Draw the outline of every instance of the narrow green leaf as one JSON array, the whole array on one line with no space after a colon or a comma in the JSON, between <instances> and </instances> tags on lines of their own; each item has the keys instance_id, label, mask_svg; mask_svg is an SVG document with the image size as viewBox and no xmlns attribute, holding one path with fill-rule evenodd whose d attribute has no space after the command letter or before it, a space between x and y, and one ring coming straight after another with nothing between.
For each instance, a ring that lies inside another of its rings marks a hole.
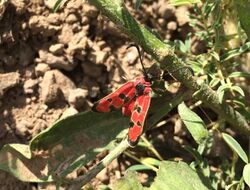
<instances>
[{"instance_id":1,"label":"narrow green leaf","mask_svg":"<svg viewBox=\"0 0 250 190\"><path fill-rule=\"evenodd\" d=\"M135 5L135 10L139 10L139 6L140 7L143 0L136 0Z\"/></svg>"},{"instance_id":2,"label":"narrow green leaf","mask_svg":"<svg viewBox=\"0 0 250 190\"><path fill-rule=\"evenodd\" d=\"M208 136L208 132L202 119L195 113L186 106L185 103L181 103L178 107L178 112L182 120L191 134L195 141L199 144L201 144Z\"/></svg>"},{"instance_id":3,"label":"narrow green leaf","mask_svg":"<svg viewBox=\"0 0 250 190\"><path fill-rule=\"evenodd\" d=\"M160 165L160 161L154 158L150 157L145 157L147 158L143 158L142 157L141 162L146 164L147 165L159 166Z\"/></svg>"},{"instance_id":4,"label":"narrow green leaf","mask_svg":"<svg viewBox=\"0 0 250 190\"><path fill-rule=\"evenodd\" d=\"M243 90L238 86L234 86L233 85L232 90L237 92L244 97L245 95Z\"/></svg>"},{"instance_id":5,"label":"narrow green leaf","mask_svg":"<svg viewBox=\"0 0 250 190\"><path fill-rule=\"evenodd\" d=\"M216 86L218 83L219 85L220 79L218 78L213 78L209 84L212 88Z\"/></svg>"},{"instance_id":6,"label":"narrow green leaf","mask_svg":"<svg viewBox=\"0 0 250 190\"><path fill-rule=\"evenodd\" d=\"M225 85L221 85L217 90L217 93L219 98L219 102L222 103L225 91L230 89L230 86L227 84L223 84Z\"/></svg>"},{"instance_id":7,"label":"narrow green leaf","mask_svg":"<svg viewBox=\"0 0 250 190\"><path fill-rule=\"evenodd\" d=\"M240 47L238 48L236 48L232 50L230 50L221 56L221 61L223 62L235 57L236 57L244 53L248 50L250 49L250 42L248 42L246 43Z\"/></svg>"},{"instance_id":8,"label":"narrow green leaf","mask_svg":"<svg viewBox=\"0 0 250 190\"><path fill-rule=\"evenodd\" d=\"M243 177L245 182L248 186L249 188L250 186L250 164L249 163L245 165L243 171Z\"/></svg>"},{"instance_id":9,"label":"narrow green leaf","mask_svg":"<svg viewBox=\"0 0 250 190\"><path fill-rule=\"evenodd\" d=\"M148 170L152 170L152 168L148 166L141 164L135 164L137 165L133 165L126 170L129 171L135 171Z\"/></svg>"},{"instance_id":10,"label":"narrow green leaf","mask_svg":"<svg viewBox=\"0 0 250 190\"><path fill-rule=\"evenodd\" d=\"M225 190L232 190L232 187L238 185L240 181L233 181L233 182L225 187Z\"/></svg>"},{"instance_id":11,"label":"narrow green leaf","mask_svg":"<svg viewBox=\"0 0 250 190\"><path fill-rule=\"evenodd\" d=\"M213 189L210 184L210 181L206 178L200 174L199 175L185 163L181 162L163 161L160 166L153 184L152 185L149 189L152 190L205 190L209 189L211 190Z\"/></svg>"},{"instance_id":12,"label":"narrow green leaf","mask_svg":"<svg viewBox=\"0 0 250 190\"><path fill-rule=\"evenodd\" d=\"M57 0L54 6L53 11L53 12L57 12L60 8L62 5L63 7L63 3L64 4L68 1L66 0Z\"/></svg>"},{"instance_id":13,"label":"narrow green leaf","mask_svg":"<svg viewBox=\"0 0 250 190\"><path fill-rule=\"evenodd\" d=\"M142 190L144 189L140 182L139 183L138 177L136 173L137 172L132 171L128 171L125 176L126 177L124 177L120 179L115 182L112 189L115 190Z\"/></svg>"},{"instance_id":14,"label":"narrow green leaf","mask_svg":"<svg viewBox=\"0 0 250 190\"><path fill-rule=\"evenodd\" d=\"M231 73L228 77L230 78L241 77L250 78L250 72L235 72Z\"/></svg>"},{"instance_id":15,"label":"narrow green leaf","mask_svg":"<svg viewBox=\"0 0 250 190\"><path fill-rule=\"evenodd\" d=\"M199 152L195 149L194 148L189 146L185 146L184 149L192 154L193 156L196 160L196 161L201 162L203 161L203 159Z\"/></svg>"},{"instance_id":16,"label":"narrow green leaf","mask_svg":"<svg viewBox=\"0 0 250 190\"><path fill-rule=\"evenodd\" d=\"M220 61L220 57L218 53L214 51L213 51L209 53L211 54L210 55L216 59L218 61Z\"/></svg>"},{"instance_id":17,"label":"narrow green leaf","mask_svg":"<svg viewBox=\"0 0 250 190\"><path fill-rule=\"evenodd\" d=\"M236 4L237 9L236 9L238 13L239 19L242 27L245 31L247 35L249 40L250 40L250 19L249 21L250 15L250 5L249 0L234 0L236 1L232 1Z\"/></svg>"},{"instance_id":18,"label":"narrow green leaf","mask_svg":"<svg viewBox=\"0 0 250 190\"><path fill-rule=\"evenodd\" d=\"M240 145L234 138L229 135L225 133L222 133L222 136L225 141L233 151L237 153L240 158L247 164L248 163L248 159L247 155Z\"/></svg>"},{"instance_id":19,"label":"narrow green leaf","mask_svg":"<svg viewBox=\"0 0 250 190\"><path fill-rule=\"evenodd\" d=\"M172 4L174 6L186 5L191 4L199 3L202 1L198 0L170 0L170 4Z\"/></svg>"}]
</instances>

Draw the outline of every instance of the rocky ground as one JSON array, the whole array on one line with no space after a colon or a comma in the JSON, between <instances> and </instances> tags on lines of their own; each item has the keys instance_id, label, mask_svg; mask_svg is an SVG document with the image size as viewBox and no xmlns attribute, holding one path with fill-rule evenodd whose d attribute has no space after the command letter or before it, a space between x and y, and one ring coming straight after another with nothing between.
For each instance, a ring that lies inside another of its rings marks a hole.
<instances>
[{"instance_id":1,"label":"rocky ground","mask_svg":"<svg viewBox=\"0 0 250 190\"><path fill-rule=\"evenodd\" d=\"M28 143L31 138L49 126L59 118L71 115L89 109L94 101L126 81L140 74L141 67L138 63L138 54L135 48L126 49L130 41L126 36L109 21L105 18L92 6L81 0L69 0L67 4L56 13L52 12L54 0L0 0L0 128L0 148L7 143ZM184 39L191 29L188 24L188 9L184 7L173 8L164 0L146 0L138 11L134 11L132 1L125 1L128 7L138 20L159 33L163 39ZM35 184L26 184L18 181L5 172L0 171L0 190L23 190L36 189ZM107 183L109 179L105 171L96 179ZM199 51L200 45L194 41L193 52ZM145 63L149 65L151 61L146 57Z\"/></svg>"}]
</instances>

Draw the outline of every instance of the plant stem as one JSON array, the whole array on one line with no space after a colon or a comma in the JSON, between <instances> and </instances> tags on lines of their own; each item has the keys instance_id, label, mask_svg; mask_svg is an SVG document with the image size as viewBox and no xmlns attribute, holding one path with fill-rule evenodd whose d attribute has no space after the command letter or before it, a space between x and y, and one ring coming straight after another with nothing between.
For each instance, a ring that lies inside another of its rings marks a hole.
<instances>
[{"instance_id":1,"label":"plant stem","mask_svg":"<svg viewBox=\"0 0 250 190\"><path fill-rule=\"evenodd\" d=\"M108 165L116 158L126 150L129 146L127 140L128 139L124 139L117 147L106 156L103 160L90 170L84 175L80 177L78 177L75 181L74 179L74 184L73 184L67 189L70 190L76 190L81 189L81 187L87 183L92 179L102 170Z\"/></svg>"},{"instance_id":2,"label":"plant stem","mask_svg":"<svg viewBox=\"0 0 250 190\"><path fill-rule=\"evenodd\" d=\"M164 159L162 157L152 144L148 141L146 137L142 136L141 137L141 138L147 146L147 147L159 160L163 161Z\"/></svg>"},{"instance_id":3,"label":"plant stem","mask_svg":"<svg viewBox=\"0 0 250 190\"><path fill-rule=\"evenodd\" d=\"M157 170L159 169L154 166L147 163L143 162L144 161L140 159L135 156L133 156L130 152L126 151L125 150L124 154L134 160L150 168L155 172L159 171Z\"/></svg>"},{"instance_id":4,"label":"plant stem","mask_svg":"<svg viewBox=\"0 0 250 190\"><path fill-rule=\"evenodd\" d=\"M170 72L174 77L182 83L188 88L195 92L193 96L201 101L208 106L215 112L226 120L233 127L238 131L246 135L250 135L250 128L247 122L243 116L233 108L224 102L221 104L219 101L218 95L208 85L204 84L198 84L196 79L193 76L189 69L186 68L182 61L181 62L174 53L174 49L159 39L152 33L143 26L136 21L130 14L124 4L122 0L89 0L89 2L96 6L100 10L124 32L135 42L142 46L142 48L156 60L160 63L162 70Z\"/></svg>"}]
</instances>

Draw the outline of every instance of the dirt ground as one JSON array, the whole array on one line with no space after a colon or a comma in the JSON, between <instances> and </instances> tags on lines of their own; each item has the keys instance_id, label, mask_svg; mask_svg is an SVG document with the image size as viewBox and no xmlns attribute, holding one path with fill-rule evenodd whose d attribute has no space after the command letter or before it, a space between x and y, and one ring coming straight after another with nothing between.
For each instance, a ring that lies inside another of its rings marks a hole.
<instances>
[{"instance_id":1,"label":"dirt ground","mask_svg":"<svg viewBox=\"0 0 250 190\"><path fill-rule=\"evenodd\" d=\"M7 143L28 143L30 139L61 117L68 116L89 109L94 101L126 81L140 74L141 67L138 63L138 54L135 48L126 49L130 41L125 35L103 16L92 6L81 0L69 0L65 6L56 13L52 12L54 0L0 0L0 128L0 148ZM187 8L183 7L174 8L164 0L146 0L137 12L133 8L132 1L125 1L128 7L138 20L159 33L163 39L183 39L191 29L188 25ZM37 189L36 185L20 182L5 172L0 171L0 190L24 190ZM107 181L108 177L104 170L96 180ZM199 46L193 43L193 51L199 51ZM152 63L147 58L145 59L146 66Z\"/></svg>"}]
</instances>

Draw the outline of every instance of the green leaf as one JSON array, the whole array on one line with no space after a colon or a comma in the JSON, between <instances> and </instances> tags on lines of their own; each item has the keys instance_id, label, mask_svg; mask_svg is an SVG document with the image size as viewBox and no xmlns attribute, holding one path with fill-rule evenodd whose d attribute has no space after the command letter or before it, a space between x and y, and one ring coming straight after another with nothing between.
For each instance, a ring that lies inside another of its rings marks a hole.
<instances>
[{"instance_id":1,"label":"green leaf","mask_svg":"<svg viewBox=\"0 0 250 190\"><path fill-rule=\"evenodd\" d=\"M67 1L68 0L57 0L54 6L53 11L53 12L57 12Z\"/></svg>"},{"instance_id":2,"label":"green leaf","mask_svg":"<svg viewBox=\"0 0 250 190\"><path fill-rule=\"evenodd\" d=\"M128 171L125 176L126 177L124 177L120 179L115 182L112 189L115 190L142 190L144 189L140 182L139 183L138 177L136 173L137 172L132 171Z\"/></svg>"},{"instance_id":3,"label":"green leaf","mask_svg":"<svg viewBox=\"0 0 250 190\"><path fill-rule=\"evenodd\" d=\"M154 158L150 157L145 157L147 158L143 158L142 157L141 162L147 165L159 166L160 165L160 161Z\"/></svg>"},{"instance_id":4,"label":"green leaf","mask_svg":"<svg viewBox=\"0 0 250 190\"><path fill-rule=\"evenodd\" d=\"M223 84L225 85L221 85L217 90L217 93L219 98L219 102L222 103L225 91L230 89L230 86L227 84Z\"/></svg>"},{"instance_id":5,"label":"green leaf","mask_svg":"<svg viewBox=\"0 0 250 190\"><path fill-rule=\"evenodd\" d=\"M242 54L250 49L250 42L248 42L246 43L240 47L238 48L236 48L232 50L230 50L221 56L221 61L223 62L235 57L236 57Z\"/></svg>"},{"instance_id":6,"label":"green leaf","mask_svg":"<svg viewBox=\"0 0 250 190\"><path fill-rule=\"evenodd\" d=\"M249 163L245 165L243 171L243 177L245 182L248 186L249 188L250 186L250 164Z\"/></svg>"},{"instance_id":7,"label":"green leaf","mask_svg":"<svg viewBox=\"0 0 250 190\"><path fill-rule=\"evenodd\" d=\"M222 133L222 136L225 141L233 151L237 153L240 158L247 164L248 162L248 158L246 154L240 145L234 138L229 135L225 133Z\"/></svg>"},{"instance_id":8,"label":"green leaf","mask_svg":"<svg viewBox=\"0 0 250 190\"><path fill-rule=\"evenodd\" d=\"M152 168L148 166L141 164L137 164L133 165L126 170L129 171L135 171L148 170L152 170Z\"/></svg>"},{"instance_id":9,"label":"green leaf","mask_svg":"<svg viewBox=\"0 0 250 190\"><path fill-rule=\"evenodd\" d=\"M228 76L229 78L240 77L250 78L250 72L234 72L232 73Z\"/></svg>"},{"instance_id":10,"label":"green leaf","mask_svg":"<svg viewBox=\"0 0 250 190\"><path fill-rule=\"evenodd\" d=\"M63 177L70 173L77 168L93 160L99 152L99 149L103 149L109 145L117 138L124 138L126 133L122 133L127 127L129 119L123 116L118 112L114 112L106 114L90 112L84 112L61 120L57 122L51 127L38 135L31 141L30 146L26 145L17 145L15 144L5 145L0 152L0 169L7 171L22 181L35 182L43 182L52 181L54 176Z\"/></svg>"},{"instance_id":11,"label":"green leaf","mask_svg":"<svg viewBox=\"0 0 250 190\"><path fill-rule=\"evenodd\" d=\"M233 1L236 5L237 9L236 9L238 13L239 19L242 27L245 31L247 35L249 40L250 40L250 19L249 21L250 15L250 4L248 0L236 0L238 1Z\"/></svg>"},{"instance_id":12,"label":"green leaf","mask_svg":"<svg viewBox=\"0 0 250 190\"><path fill-rule=\"evenodd\" d=\"M136 0L135 5L135 10L139 10L139 6L140 7L143 0Z\"/></svg>"},{"instance_id":13,"label":"green leaf","mask_svg":"<svg viewBox=\"0 0 250 190\"><path fill-rule=\"evenodd\" d=\"M124 177L117 181L115 183L113 187L114 190L140 190L144 189L153 190L182 190L180 189L187 190L202 190L213 189L210 184L210 181L201 174L198 174L191 168L186 163L182 162L163 161L160 165L157 175L151 187L147 188L143 188L141 184L140 184L137 176L135 172L133 172L129 171Z\"/></svg>"},{"instance_id":14,"label":"green leaf","mask_svg":"<svg viewBox=\"0 0 250 190\"><path fill-rule=\"evenodd\" d=\"M42 182L57 181L64 177L76 169L95 159L97 154L104 149L114 149L116 139L122 139L126 136L129 122L129 118L125 117L118 111L117 112L105 113L84 112L61 120L57 122L52 126L32 139L30 145L12 144L4 146L0 152L0 169L7 171L22 181L35 182ZM173 98L166 95L152 100L145 128L153 126L173 108L182 101L183 94L179 94Z\"/></svg>"},{"instance_id":15,"label":"green leaf","mask_svg":"<svg viewBox=\"0 0 250 190\"><path fill-rule=\"evenodd\" d=\"M186 5L191 4L199 3L202 1L198 0L170 0L170 4L172 4L174 6Z\"/></svg>"},{"instance_id":16,"label":"green leaf","mask_svg":"<svg viewBox=\"0 0 250 190\"><path fill-rule=\"evenodd\" d=\"M220 57L218 53L214 51L210 52L210 55L218 61L220 61Z\"/></svg>"},{"instance_id":17,"label":"green leaf","mask_svg":"<svg viewBox=\"0 0 250 190\"><path fill-rule=\"evenodd\" d=\"M218 78L213 78L209 84L212 88L216 86L220 81L220 79Z\"/></svg>"},{"instance_id":18,"label":"green leaf","mask_svg":"<svg viewBox=\"0 0 250 190\"><path fill-rule=\"evenodd\" d=\"M208 136L208 132L202 119L195 113L186 106L185 103L181 103L178 107L178 112L182 120L191 134L195 141L199 144L201 144Z\"/></svg>"},{"instance_id":19,"label":"green leaf","mask_svg":"<svg viewBox=\"0 0 250 190\"><path fill-rule=\"evenodd\" d=\"M213 188L209 187L210 182L201 175L202 174L199 175L185 163L181 162L163 161L161 164L157 173L157 177L156 177L154 182L150 188L148 189L153 190L179 190L183 189L188 190L204 190L211 189Z\"/></svg>"},{"instance_id":20,"label":"green leaf","mask_svg":"<svg viewBox=\"0 0 250 190\"><path fill-rule=\"evenodd\" d=\"M47 164L45 159L36 157L32 159L30 159L31 157L31 153L28 145L14 144L8 144L3 147L0 152L0 169L6 171L10 173L18 179L23 181L32 182L47 182L52 181L52 177L48 175L44 175L46 171L47 167L43 167Z\"/></svg>"},{"instance_id":21,"label":"green leaf","mask_svg":"<svg viewBox=\"0 0 250 190\"><path fill-rule=\"evenodd\" d=\"M243 90L238 86L234 86L233 85L232 90L237 92L244 97L245 95Z\"/></svg>"}]
</instances>

